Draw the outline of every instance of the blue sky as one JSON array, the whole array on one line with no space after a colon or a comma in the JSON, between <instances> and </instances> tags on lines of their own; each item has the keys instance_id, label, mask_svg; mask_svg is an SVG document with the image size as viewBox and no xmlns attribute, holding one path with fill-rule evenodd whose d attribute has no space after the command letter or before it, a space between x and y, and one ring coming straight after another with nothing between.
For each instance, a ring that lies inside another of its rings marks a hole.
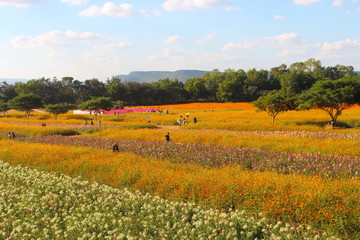
<instances>
[{"instance_id":1,"label":"blue sky","mask_svg":"<svg viewBox=\"0 0 360 240\"><path fill-rule=\"evenodd\" d=\"M102 81L119 74L127 74L132 71L172 71L184 69L212 70L239 69L247 70L252 68L269 70L284 63L288 65L311 58L321 61L323 66L352 65L356 70L360 70L360 0L177 0L13 0L0 0L0 78L18 78L33 79L71 76L79 80L97 78Z\"/></svg>"}]
</instances>

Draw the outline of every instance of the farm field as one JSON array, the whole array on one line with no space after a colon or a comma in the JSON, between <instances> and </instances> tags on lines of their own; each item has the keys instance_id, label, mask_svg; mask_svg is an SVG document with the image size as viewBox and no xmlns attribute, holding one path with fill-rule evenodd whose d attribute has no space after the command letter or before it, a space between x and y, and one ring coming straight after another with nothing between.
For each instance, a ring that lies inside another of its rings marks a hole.
<instances>
[{"instance_id":1,"label":"farm field","mask_svg":"<svg viewBox=\"0 0 360 240\"><path fill-rule=\"evenodd\" d=\"M349 127L330 129L326 128L329 118L321 110L292 111L279 115L273 125L266 113L258 111L248 103L214 104L193 103L193 104L159 106L161 110L168 109L170 113L133 113L121 115L75 115L70 113L58 116L57 120L42 111L34 112L28 121L22 113L11 111L8 117L0 117L0 153L2 182L10 181L14 184L1 184L1 197L4 203L0 223L4 230L0 234L1 238L49 238L60 239L60 235L73 239L184 239L360 239L360 128L360 108L356 107L345 111L339 119L340 125ZM188 120L189 124L179 127L176 122L180 115ZM58 183L42 185L44 176ZM30 201L27 194L43 200L36 204ZM15 131L16 139L7 139L8 131ZM110 151L115 142L119 144L120 152ZM167 131L171 137L171 143L164 142ZM18 220L10 217L12 211L17 211ZM84 125L85 120L93 120L95 125ZM47 211L32 212L50 205ZM10 194L12 187L17 194ZM151 117L151 122L147 123L147 116ZM193 124L193 117L197 118L197 122ZM84 218L91 222L80 222ZM101 119L101 125L96 124Z\"/></svg>"}]
</instances>

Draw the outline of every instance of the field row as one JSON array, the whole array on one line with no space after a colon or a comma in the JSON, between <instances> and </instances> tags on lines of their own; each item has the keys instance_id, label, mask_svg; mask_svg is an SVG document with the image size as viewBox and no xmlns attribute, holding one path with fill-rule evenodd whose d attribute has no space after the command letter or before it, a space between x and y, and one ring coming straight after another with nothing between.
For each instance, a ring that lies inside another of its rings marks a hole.
<instances>
[{"instance_id":1,"label":"field row","mask_svg":"<svg viewBox=\"0 0 360 240\"><path fill-rule=\"evenodd\" d=\"M185 163L179 164L154 158L147 158L128 153L115 153L94 148L52 145L48 144L17 142L6 140L0 140L0 158L12 164L24 164L28 166L54 172L64 173L74 176L80 176L116 187L130 187L172 199L183 201L192 201L204 205L227 209L244 209L249 212L261 212L271 219L277 219L282 221L308 224L328 231L340 236L354 236L360 232L360 206L356 203L360 202L360 182L355 179L325 179L318 177L292 174L285 175L267 172L243 171L240 167L230 166L209 169Z\"/></svg>"},{"instance_id":2,"label":"field row","mask_svg":"<svg viewBox=\"0 0 360 240\"><path fill-rule=\"evenodd\" d=\"M85 137L95 137L113 139L140 140L149 141L163 141L165 133L170 131L172 142L192 144L217 145L227 147L239 147L254 148L279 152L302 153L319 153L332 155L353 156L360 156L360 148L358 148L360 141L360 133L326 132L310 132L288 131L231 131L209 130L191 130L187 129L183 130L183 128L174 130L172 129L148 129L152 127L155 128L155 125L130 125L122 127L110 127L100 126L76 128L61 126L48 126L44 127L38 126L30 126L15 124L1 124L0 131L5 138L7 131L15 131L17 135L38 136L43 136L56 134L63 135L72 135L81 134Z\"/></svg>"},{"instance_id":3,"label":"field row","mask_svg":"<svg viewBox=\"0 0 360 240\"><path fill-rule=\"evenodd\" d=\"M312 239L335 239L308 226L287 224L280 222L273 224L260 215L248 216L243 211L231 210L226 212L213 209L204 209L192 203L174 202L151 196L148 194L144 195L139 192L131 192L126 189L122 190L115 189L108 186L62 175L55 175L19 166L13 167L6 163L0 161L0 239L7 239L98 239L189 239Z\"/></svg>"},{"instance_id":4,"label":"field row","mask_svg":"<svg viewBox=\"0 0 360 240\"><path fill-rule=\"evenodd\" d=\"M168 144L158 141L149 141L127 140L99 138L93 138L67 137L59 136L30 137L18 138L16 140L23 141L45 143L63 145L86 146L109 150L113 146L114 142L118 143L120 151L134 153L146 157L156 157L162 159L167 159L173 162L180 163L190 163L206 167L217 167L229 165L238 165L246 169L254 171L273 171L278 173L291 174L300 174L316 176L329 177L360 178L360 157L327 155L316 153L302 153L294 154L283 152L274 152L250 148L235 148L195 144L172 143Z\"/></svg>"}]
</instances>

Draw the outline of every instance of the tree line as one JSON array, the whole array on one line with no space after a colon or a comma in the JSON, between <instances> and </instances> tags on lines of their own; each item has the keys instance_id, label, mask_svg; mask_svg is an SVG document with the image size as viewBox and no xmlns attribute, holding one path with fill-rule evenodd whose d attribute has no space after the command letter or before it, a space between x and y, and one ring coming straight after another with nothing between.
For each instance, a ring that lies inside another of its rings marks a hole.
<instances>
[{"instance_id":1,"label":"tree line","mask_svg":"<svg viewBox=\"0 0 360 240\"><path fill-rule=\"evenodd\" d=\"M123 80L115 76L103 82L95 78L82 81L76 80L71 77L64 77L60 80L56 78L52 79L44 78L30 80L25 83L19 82L12 84L3 81L0 85L0 105L5 106L22 96L31 94L40 97L42 106L62 104L68 108L76 108L95 98L105 97L111 101L113 108L120 108L124 105L128 106L135 105L156 105L195 102L252 102L266 96L281 95L287 99L297 98L320 81L333 81L346 78L354 78L358 77L352 66L340 65L325 67L319 61L312 58L304 62L296 62L288 66L284 64L274 67L270 71L251 69L247 71L228 69L222 72L216 69L205 74L201 77L191 78L183 82L166 78L150 83L142 83Z\"/></svg>"}]
</instances>

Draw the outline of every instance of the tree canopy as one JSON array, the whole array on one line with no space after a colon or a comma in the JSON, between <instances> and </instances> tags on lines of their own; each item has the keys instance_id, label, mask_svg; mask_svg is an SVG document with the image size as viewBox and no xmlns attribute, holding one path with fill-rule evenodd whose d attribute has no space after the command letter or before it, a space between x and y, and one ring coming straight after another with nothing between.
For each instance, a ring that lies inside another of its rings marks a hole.
<instances>
[{"instance_id":1,"label":"tree canopy","mask_svg":"<svg viewBox=\"0 0 360 240\"><path fill-rule=\"evenodd\" d=\"M39 108L43 106L41 98L38 95L30 93L28 94L21 94L16 97L13 99L12 100L10 104L14 109L24 112L27 116L29 118L31 113L33 110L34 109Z\"/></svg>"},{"instance_id":2,"label":"tree canopy","mask_svg":"<svg viewBox=\"0 0 360 240\"><path fill-rule=\"evenodd\" d=\"M97 98L93 98L85 102L80 105L81 110L85 110L89 111L97 117L97 115L102 113L102 111L106 110L110 110L112 107L112 103L110 98L108 97L99 97Z\"/></svg>"},{"instance_id":3,"label":"tree canopy","mask_svg":"<svg viewBox=\"0 0 360 240\"><path fill-rule=\"evenodd\" d=\"M301 104L298 109L308 109L315 108L320 109L326 112L330 117L332 121L336 124L338 117L342 114L343 110L351 107L356 104L360 103L360 77L351 77L347 78L343 78L336 80L325 80L316 82L309 90L300 96L299 100Z\"/></svg>"},{"instance_id":4,"label":"tree canopy","mask_svg":"<svg viewBox=\"0 0 360 240\"><path fill-rule=\"evenodd\" d=\"M254 103L254 104L260 111L264 111L268 113L271 117L272 119L272 123L274 123L276 118L280 113L292 110L295 110L297 106L296 103L296 98L283 91L279 90L281 91L275 91L267 95L259 97Z\"/></svg>"},{"instance_id":5,"label":"tree canopy","mask_svg":"<svg viewBox=\"0 0 360 240\"><path fill-rule=\"evenodd\" d=\"M54 104L46 105L45 107L47 112L49 112L49 113L54 115L55 117L56 120L58 118L56 117L60 114L64 114L68 112L68 111L67 107L63 104L61 103L57 103L59 104Z\"/></svg>"},{"instance_id":6,"label":"tree canopy","mask_svg":"<svg viewBox=\"0 0 360 240\"><path fill-rule=\"evenodd\" d=\"M226 69L222 72L217 69L207 72L203 76L189 79L184 82L169 78L161 79L151 83L145 82L127 81L115 76L103 82L95 78L80 81L68 76L61 79L53 78L54 79L43 78L9 84L5 82L0 83L0 101L9 102L20 94L35 94L40 96L44 105L50 105L62 103L68 106L79 106L92 98L107 97L113 102L122 103L127 106L136 105L156 105L195 102L251 102L276 90L285 90L290 94L300 94L310 89L317 81L330 80L335 80L346 77L352 77L356 75L353 66L338 65L326 67L322 66L320 61L311 58L303 62L296 62L289 65L282 64L268 70L252 68L248 70L238 69Z\"/></svg>"}]
</instances>

